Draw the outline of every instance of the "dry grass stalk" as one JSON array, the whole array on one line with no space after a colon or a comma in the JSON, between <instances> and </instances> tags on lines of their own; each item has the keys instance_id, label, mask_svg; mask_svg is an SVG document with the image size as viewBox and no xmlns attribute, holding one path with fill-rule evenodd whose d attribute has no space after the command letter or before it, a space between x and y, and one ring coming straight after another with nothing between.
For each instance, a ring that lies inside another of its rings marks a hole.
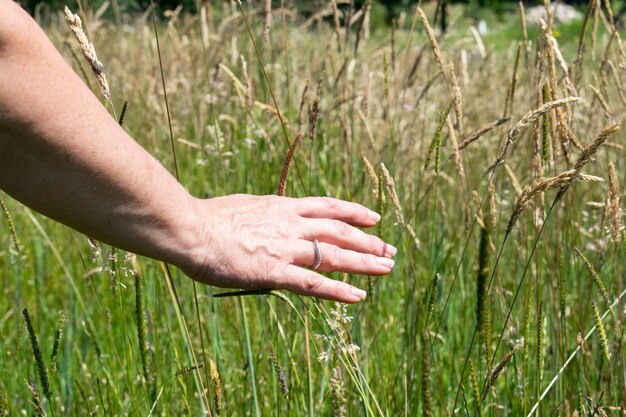
<instances>
[{"instance_id":1,"label":"dry grass stalk","mask_svg":"<svg viewBox=\"0 0 626 417\"><path fill-rule=\"evenodd\" d=\"M315 138L317 130L317 125L319 117L320 110L321 92L323 79L324 78L320 77L317 87L317 91L316 96L313 102L309 107L309 137L311 141Z\"/></svg>"},{"instance_id":2,"label":"dry grass stalk","mask_svg":"<svg viewBox=\"0 0 626 417\"><path fill-rule=\"evenodd\" d=\"M517 138L522 128L538 119L539 117L553 109L573 102L579 101L580 97L568 97L566 98L560 99L548 102L536 109L532 110L519 120L511 130L507 134L506 140L499 153L494 167L503 162L509 147Z\"/></svg>"},{"instance_id":3,"label":"dry grass stalk","mask_svg":"<svg viewBox=\"0 0 626 417\"><path fill-rule=\"evenodd\" d=\"M463 120L463 114L462 107L463 105L461 89L459 85L455 70L453 63L450 63L449 68L449 75L450 83L452 91L454 108L455 115L457 123L457 128L461 135L464 129Z\"/></svg>"},{"instance_id":4,"label":"dry grass stalk","mask_svg":"<svg viewBox=\"0 0 626 417\"><path fill-rule=\"evenodd\" d=\"M609 217L611 220L613 239L616 246L621 242L621 210L620 206L621 200L621 194L613 162L609 162L609 190L610 188L609 197Z\"/></svg>"},{"instance_id":5,"label":"dry grass stalk","mask_svg":"<svg viewBox=\"0 0 626 417\"><path fill-rule=\"evenodd\" d=\"M513 108L515 106L513 105L514 99L517 80L517 75L519 63L520 53L521 53L522 43L520 42L517 47L514 63L513 72L511 80L505 101L504 107L503 118L506 118L509 113L509 107Z\"/></svg>"},{"instance_id":6,"label":"dry grass stalk","mask_svg":"<svg viewBox=\"0 0 626 417\"><path fill-rule=\"evenodd\" d=\"M210 360L209 363L210 377L213 384L214 403L217 415L220 415L222 411L222 395L221 388L220 379L216 364L213 360Z\"/></svg>"},{"instance_id":7,"label":"dry grass stalk","mask_svg":"<svg viewBox=\"0 0 626 417\"><path fill-rule=\"evenodd\" d=\"M33 406L35 413L34 415L38 417L45 417L46 415L42 400L35 383L32 375L29 375L29 379L26 383L29 390L32 396L31 405Z\"/></svg>"},{"instance_id":8,"label":"dry grass stalk","mask_svg":"<svg viewBox=\"0 0 626 417\"><path fill-rule=\"evenodd\" d=\"M449 134L449 137L452 148L452 153L453 157L461 183L462 184L466 184L466 178L464 165L463 160L460 154L456 134L450 118L446 118L446 122Z\"/></svg>"},{"instance_id":9,"label":"dry grass stalk","mask_svg":"<svg viewBox=\"0 0 626 417\"><path fill-rule=\"evenodd\" d=\"M442 73L446 76L446 68L443 56L437 40L427 18L422 9L419 6L416 11L416 12L425 28L426 34L434 54L436 60L439 67Z\"/></svg>"},{"instance_id":10,"label":"dry grass stalk","mask_svg":"<svg viewBox=\"0 0 626 417\"><path fill-rule=\"evenodd\" d=\"M102 63L98 58L94 47L85 34L82 27L82 23L78 14L73 14L66 5L64 11L70 27L81 48L83 54L95 75L101 87L104 96L108 102L112 105L110 91L105 72Z\"/></svg>"},{"instance_id":11,"label":"dry grass stalk","mask_svg":"<svg viewBox=\"0 0 626 417\"><path fill-rule=\"evenodd\" d=\"M594 94L594 96L598 101L600 104L604 112L604 115L606 119L610 119L611 117L611 110L606 100L598 88L591 84L589 85Z\"/></svg>"},{"instance_id":12,"label":"dry grass stalk","mask_svg":"<svg viewBox=\"0 0 626 417\"><path fill-rule=\"evenodd\" d=\"M11 216L9 212L8 208L2 199L0 199L0 208L5 216L11 237L12 242L14 246L16 253L20 253L21 252L19 239Z\"/></svg>"},{"instance_id":13,"label":"dry grass stalk","mask_svg":"<svg viewBox=\"0 0 626 417\"><path fill-rule=\"evenodd\" d=\"M496 364L491 373L487 379L485 386L482 393L482 400L484 401L488 394L490 388L494 385L498 378L506 368L507 365L513 357L517 350L517 348L510 351L503 357L501 361Z\"/></svg>"},{"instance_id":14,"label":"dry grass stalk","mask_svg":"<svg viewBox=\"0 0 626 417\"><path fill-rule=\"evenodd\" d=\"M396 217L399 224L403 227L405 227L411 236L417 248L421 248L421 243L417 236L417 234L411 224L406 223L402 210L401 204L397 194L395 182L393 178L384 164L385 163L381 163L380 166L383 177L384 178L385 186L393 204Z\"/></svg>"},{"instance_id":15,"label":"dry grass stalk","mask_svg":"<svg viewBox=\"0 0 626 417\"><path fill-rule=\"evenodd\" d=\"M290 168L292 163L295 151L298 144L303 135L302 136L302 132L298 132L292 141L289 149L287 154L286 154L281 172L280 177L277 195L281 196L285 196L286 186Z\"/></svg>"},{"instance_id":16,"label":"dry grass stalk","mask_svg":"<svg viewBox=\"0 0 626 417\"><path fill-rule=\"evenodd\" d=\"M246 91L247 103L247 112L251 112L253 105L252 83L249 75L247 62L242 54L240 57L242 68L242 75Z\"/></svg>"},{"instance_id":17,"label":"dry grass stalk","mask_svg":"<svg viewBox=\"0 0 626 417\"><path fill-rule=\"evenodd\" d=\"M611 68L611 73L613 77L614 83L611 87L615 88L618 92L618 96L623 105L626 106L626 95L624 91L623 84L622 79L621 81L620 75L622 72L620 68L618 68L612 60L608 60L609 67Z\"/></svg>"},{"instance_id":18,"label":"dry grass stalk","mask_svg":"<svg viewBox=\"0 0 626 417\"><path fill-rule=\"evenodd\" d=\"M518 4L520 15L521 24L522 28L523 42L527 50L528 50L529 45L528 36L527 23L525 9L523 2L524 1L519 1Z\"/></svg>"},{"instance_id":19,"label":"dry grass stalk","mask_svg":"<svg viewBox=\"0 0 626 417\"><path fill-rule=\"evenodd\" d=\"M301 100L299 108L298 117L298 127L297 132L302 131L303 124L304 120L304 110L307 100L307 94L309 87L309 80L307 80L304 88L303 89L301 96Z\"/></svg>"},{"instance_id":20,"label":"dry grass stalk","mask_svg":"<svg viewBox=\"0 0 626 417\"><path fill-rule=\"evenodd\" d=\"M515 174L508 163L504 164L505 171L509 177L511 181L511 183L514 189L518 196L521 196L523 190L520 183Z\"/></svg>"},{"instance_id":21,"label":"dry grass stalk","mask_svg":"<svg viewBox=\"0 0 626 417\"><path fill-rule=\"evenodd\" d=\"M263 35L263 40L267 42L269 39L270 30L272 18L272 5L271 0L265 0L265 19Z\"/></svg>"},{"instance_id":22,"label":"dry grass stalk","mask_svg":"<svg viewBox=\"0 0 626 417\"><path fill-rule=\"evenodd\" d=\"M341 53L342 47L341 43L340 23L339 14L339 10L337 4L337 0L331 0L333 19L335 34L336 35L338 52Z\"/></svg>"},{"instance_id":23,"label":"dry grass stalk","mask_svg":"<svg viewBox=\"0 0 626 417\"><path fill-rule=\"evenodd\" d=\"M376 199L378 199L379 180L375 170L369 160L364 156L362 156L362 159L367 172L373 184L373 190L372 190Z\"/></svg>"},{"instance_id":24,"label":"dry grass stalk","mask_svg":"<svg viewBox=\"0 0 626 417\"><path fill-rule=\"evenodd\" d=\"M507 226L506 233L509 234L520 215L531 199L539 194L544 192L549 189L556 188L562 189L576 179L583 181L597 181L602 179L597 177L581 174L577 169L571 169L553 177L537 178L523 190L515 204Z\"/></svg>"},{"instance_id":25,"label":"dry grass stalk","mask_svg":"<svg viewBox=\"0 0 626 417\"><path fill-rule=\"evenodd\" d=\"M268 347L269 349L270 361L274 368L277 378L279 382L279 386L281 393L286 400L288 398L289 390L286 378L282 367L278 361L276 357L274 349L272 344L270 343Z\"/></svg>"},{"instance_id":26,"label":"dry grass stalk","mask_svg":"<svg viewBox=\"0 0 626 417\"><path fill-rule=\"evenodd\" d=\"M491 130L505 123L510 120L510 117L504 118L496 120L478 129L472 133L466 136L459 144L458 149L460 150L464 149L469 145L487 133Z\"/></svg>"}]
</instances>

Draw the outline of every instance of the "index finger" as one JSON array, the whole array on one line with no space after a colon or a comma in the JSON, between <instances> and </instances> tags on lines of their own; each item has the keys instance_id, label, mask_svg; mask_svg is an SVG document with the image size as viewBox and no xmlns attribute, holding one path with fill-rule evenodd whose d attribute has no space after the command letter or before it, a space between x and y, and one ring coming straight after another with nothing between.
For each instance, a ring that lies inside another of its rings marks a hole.
<instances>
[{"instance_id":1,"label":"index finger","mask_svg":"<svg viewBox=\"0 0 626 417\"><path fill-rule=\"evenodd\" d=\"M307 197L298 200L297 205L297 211L301 216L311 218L326 218L339 220L354 226L367 227L373 226L381 219L379 214L357 203L349 202L329 197Z\"/></svg>"}]
</instances>

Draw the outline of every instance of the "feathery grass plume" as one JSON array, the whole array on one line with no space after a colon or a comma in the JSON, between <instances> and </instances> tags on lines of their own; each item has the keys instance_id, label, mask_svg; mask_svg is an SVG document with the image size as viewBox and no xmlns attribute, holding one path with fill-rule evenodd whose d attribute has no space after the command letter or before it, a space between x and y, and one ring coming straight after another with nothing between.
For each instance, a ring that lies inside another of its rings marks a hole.
<instances>
[{"instance_id":1,"label":"feathery grass plume","mask_svg":"<svg viewBox=\"0 0 626 417\"><path fill-rule=\"evenodd\" d=\"M429 23L428 19L421 8L418 5L416 12L424 27L426 32L427 37L431 46L436 61L441 71L446 78L446 70L443 56L440 48L433 31Z\"/></svg>"},{"instance_id":2,"label":"feathery grass plume","mask_svg":"<svg viewBox=\"0 0 626 417\"><path fill-rule=\"evenodd\" d=\"M42 400L40 396L32 375L29 375L29 379L26 383L29 390L32 396L31 404L34 408L35 416L40 417L45 417L46 415Z\"/></svg>"},{"instance_id":3,"label":"feathery grass plume","mask_svg":"<svg viewBox=\"0 0 626 417\"><path fill-rule=\"evenodd\" d=\"M576 173L569 182L562 186L557 195L554 201L558 201L562 198L574 179L578 178L582 169L591 159L591 158L606 141L611 136L621 129L621 122L615 122L603 129L597 137L583 149L578 159L573 168Z\"/></svg>"},{"instance_id":4,"label":"feathery grass plume","mask_svg":"<svg viewBox=\"0 0 626 417\"><path fill-rule=\"evenodd\" d=\"M84 56L96 77L101 88L104 96L108 102L112 105L111 96L109 87L102 63L98 58L94 47L87 37L82 27L82 23L78 14L73 14L67 6L65 6L64 11L71 30L72 31L80 46Z\"/></svg>"},{"instance_id":5,"label":"feathery grass plume","mask_svg":"<svg viewBox=\"0 0 626 417\"><path fill-rule=\"evenodd\" d=\"M20 253L21 252L19 239L18 238L14 223L10 214L8 208L2 199L0 199L0 208L5 216L11 237L12 242L14 246L16 253Z\"/></svg>"},{"instance_id":6,"label":"feathery grass plume","mask_svg":"<svg viewBox=\"0 0 626 417\"><path fill-rule=\"evenodd\" d=\"M64 325L65 325L65 314L64 310L59 310L59 318L55 334L51 356L51 372L56 372L57 368L57 359L58 351L62 337Z\"/></svg>"},{"instance_id":7,"label":"feathery grass plume","mask_svg":"<svg viewBox=\"0 0 626 417\"><path fill-rule=\"evenodd\" d=\"M329 382L331 395L333 411L332 417L343 417L347 416L347 398L343 378L341 366L337 365L331 370L330 384Z\"/></svg>"},{"instance_id":8,"label":"feathery grass plume","mask_svg":"<svg viewBox=\"0 0 626 417\"><path fill-rule=\"evenodd\" d=\"M446 109L440 112L437 126L429 147L426 157L424 165L424 169L427 169L432 157L433 150L435 153L435 172L439 173L440 158L440 154L442 139L442 131L448 117L450 111L452 107L452 101Z\"/></svg>"},{"instance_id":9,"label":"feathery grass plume","mask_svg":"<svg viewBox=\"0 0 626 417\"><path fill-rule=\"evenodd\" d=\"M604 112L604 115L607 120L611 118L611 110L609 106L601 92L598 88L591 84L589 84L589 86L593 92L595 97L598 101Z\"/></svg>"},{"instance_id":10,"label":"feathery grass plume","mask_svg":"<svg viewBox=\"0 0 626 417\"><path fill-rule=\"evenodd\" d=\"M537 374L537 388L538 394L540 391L540 382L543 378L544 362L544 335L545 327L544 306L543 302L539 304L537 320L537 330L536 339L537 343L536 348Z\"/></svg>"},{"instance_id":11,"label":"feathery grass plume","mask_svg":"<svg viewBox=\"0 0 626 417\"><path fill-rule=\"evenodd\" d=\"M396 189L395 182L384 163L380 163L380 167L384 180L385 187L394 207L396 218L399 224L407 229L413 240L415 245L418 250L421 246L421 243L414 229L410 223L406 223Z\"/></svg>"},{"instance_id":12,"label":"feathery grass plume","mask_svg":"<svg viewBox=\"0 0 626 417\"><path fill-rule=\"evenodd\" d=\"M568 291L566 283L566 279L564 259L564 249L562 244L559 244L559 282L558 286L559 292L559 307L562 319L565 317L565 310L567 305Z\"/></svg>"},{"instance_id":13,"label":"feathery grass plume","mask_svg":"<svg viewBox=\"0 0 626 417\"><path fill-rule=\"evenodd\" d=\"M323 76L318 80L317 91L316 96L313 102L309 107L309 135L310 141L314 139L316 135L319 116L320 110L321 92L322 88Z\"/></svg>"},{"instance_id":14,"label":"feathery grass plume","mask_svg":"<svg viewBox=\"0 0 626 417\"><path fill-rule=\"evenodd\" d=\"M539 117L553 109L566 104L579 101L580 97L568 97L562 99L554 100L544 104L538 108L530 111L520 119L508 133L505 142L500 151L494 165L491 169L503 162L509 147L518 137L522 128L538 119Z\"/></svg>"},{"instance_id":15,"label":"feathery grass plume","mask_svg":"<svg viewBox=\"0 0 626 417\"><path fill-rule=\"evenodd\" d=\"M222 395L221 388L220 379L216 364L213 360L209 360L210 377L213 384L214 403L217 415L220 415L223 409L222 406Z\"/></svg>"},{"instance_id":16,"label":"feathery grass plume","mask_svg":"<svg viewBox=\"0 0 626 417\"><path fill-rule=\"evenodd\" d=\"M475 404L475 411L474 415L478 417L482 417L482 402L480 392L478 386L476 372L473 363L470 358L468 362L469 369L470 383Z\"/></svg>"},{"instance_id":17,"label":"feathery grass plume","mask_svg":"<svg viewBox=\"0 0 626 417\"><path fill-rule=\"evenodd\" d=\"M517 81L517 75L519 64L519 60L522 47L522 42L519 42L517 48L514 63L513 71L510 84L507 93L505 101L503 114L503 118L507 117L509 113L509 107L513 108L513 105L516 87Z\"/></svg>"},{"instance_id":18,"label":"feathery grass plume","mask_svg":"<svg viewBox=\"0 0 626 417\"><path fill-rule=\"evenodd\" d=\"M482 394L482 400L484 401L488 394L490 389L495 383L499 377L506 368L507 365L510 361L516 352L518 348L515 348L510 351L503 357L501 361L496 364L488 377L484 388Z\"/></svg>"},{"instance_id":19,"label":"feathery grass plume","mask_svg":"<svg viewBox=\"0 0 626 417\"><path fill-rule=\"evenodd\" d=\"M293 160L296 148L302 137L302 132L298 132L292 141L289 150L284 159L283 166L281 171L277 195L281 196L285 196L286 186L290 168Z\"/></svg>"},{"instance_id":20,"label":"feathery grass plume","mask_svg":"<svg viewBox=\"0 0 626 417\"><path fill-rule=\"evenodd\" d=\"M34 330L30 316L27 308L24 308L22 313L25 319L27 331L28 331L32 350L40 380L44 396L51 402L51 393L47 370L45 366L36 334Z\"/></svg>"},{"instance_id":21,"label":"feathery grass plume","mask_svg":"<svg viewBox=\"0 0 626 417\"><path fill-rule=\"evenodd\" d=\"M269 41L269 37L272 18L272 5L271 0L265 0L265 21L263 35L262 34L264 42L265 41Z\"/></svg>"},{"instance_id":22,"label":"feathery grass plume","mask_svg":"<svg viewBox=\"0 0 626 417\"><path fill-rule=\"evenodd\" d=\"M498 119L480 128L466 136L463 139L459 144L458 149L461 150L465 149L466 147L493 129L505 123L512 118L508 117L506 118Z\"/></svg>"},{"instance_id":23,"label":"feathery grass plume","mask_svg":"<svg viewBox=\"0 0 626 417\"><path fill-rule=\"evenodd\" d=\"M434 416L433 411L433 401L432 386L430 376L431 368L428 330L424 329L422 333L422 350L421 388L422 410L422 415L426 417L430 417Z\"/></svg>"},{"instance_id":24,"label":"feathery grass plume","mask_svg":"<svg viewBox=\"0 0 626 417\"><path fill-rule=\"evenodd\" d=\"M613 240L615 245L619 244L621 240L621 210L620 206L621 200L621 194L615 170L614 162L610 161L609 166L609 217L611 221Z\"/></svg>"},{"instance_id":25,"label":"feathery grass plume","mask_svg":"<svg viewBox=\"0 0 626 417\"><path fill-rule=\"evenodd\" d=\"M455 70L454 64L450 61L449 68L449 76L453 99L453 106L457 124L457 128L460 134L463 134L464 129L463 118L463 110L462 112L463 105L462 94L461 90Z\"/></svg>"},{"instance_id":26,"label":"feathery grass plume","mask_svg":"<svg viewBox=\"0 0 626 417\"><path fill-rule=\"evenodd\" d=\"M486 362L489 368L491 367L491 327L489 310L488 305L488 286L490 267L490 250L489 246L490 238L490 229L487 227L482 227L481 229L479 246L477 280L477 287L476 291L477 297L476 311L477 329L484 348Z\"/></svg>"},{"instance_id":27,"label":"feathery grass plume","mask_svg":"<svg viewBox=\"0 0 626 417\"><path fill-rule=\"evenodd\" d=\"M247 62L242 54L240 57L242 68L242 76L246 90L247 104L247 109L249 113L252 109L253 105L252 84L251 80L249 75Z\"/></svg>"},{"instance_id":28,"label":"feathery grass plume","mask_svg":"<svg viewBox=\"0 0 626 417\"><path fill-rule=\"evenodd\" d=\"M279 382L279 386L282 396L288 400L289 390L286 378L282 367L278 361L276 357L273 346L270 342L268 346L269 351L270 361L275 371L276 377Z\"/></svg>"},{"instance_id":29,"label":"feathery grass plume","mask_svg":"<svg viewBox=\"0 0 626 417\"><path fill-rule=\"evenodd\" d=\"M600 340L601 347L604 355L607 361L610 362L611 356L608 343L606 332L596 304L595 300L592 300L592 307L594 318L595 323L598 330L598 333Z\"/></svg>"},{"instance_id":30,"label":"feathery grass plume","mask_svg":"<svg viewBox=\"0 0 626 417\"><path fill-rule=\"evenodd\" d=\"M367 172L371 180L373 185L373 189L372 190L376 199L378 199L379 195L379 190L380 184L378 176L375 171L375 170L369 160L363 155L362 154L362 159Z\"/></svg>"},{"instance_id":31,"label":"feathery grass plume","mask_svg":"<svg viewBox=\"0 0 626 417\"><path fill-rule=\"evenodd\" d=\"M82 61L72 47L70 43L66 40L64 44L70 52L74 61L78 66L84 82L86 83L90 90L93 90L93 86L91 80L86 71Z\"/></svg>"},{"instance_id":32,"label":"feathery grass plume","mask_svg":"<svg viewBox=\"0 0 626 417\"><path fill-rule=\"evenodd\" d=\"M301 95L301 100L298 113L298 128L297 130L298 132L302 131L303 122L304 116L304 108L307 101L307 94L309 87L309 80L307 79Z\"/></svg>"},{"instance_id":33,"label":"feathery grass plume","mask_svg":"<svg viewBox=\"0 0 626 417\"><path fill-rule=\"evenodd\" d=\"M462 158L459 151L459 147L455 131L452 123L450 118L446 118L447 130L448 128L450 142L452 147L453 157L462 185L466 182L465 170Z\"/></svg>"},{"instance_id":34,"label":"feathery grass plume","mask_svg":"<svg viewBox=\"0 0 626 417\"><path fill-rule=\"evenodd\" d=\"M595 283L600 293L605 306L610 312L613 319L615 323L618 323L616 315L611 305L612 304L608 292L606 288L602 282L599 276L588 259L579 249L575 247L574 250L577 255L582 259L585 268L592 279L593 283Z\"/></svg>"},{"instance_id":35,"label":"feathery grass plume","mask_svg":"<svg viewBox=\"0 0 626 417\"><path fill-rule=\"evenodd\" d=\"M522 191L515 204L505 232L506 234L510 233L521 214L532 198L545 191L552 188L558 188L559 192L571 183L573 179L577 179L581 181L602 181L602 179L597 177L582 174L573 168L554 177L537 178Z\"/></svg>"}]
</instances>

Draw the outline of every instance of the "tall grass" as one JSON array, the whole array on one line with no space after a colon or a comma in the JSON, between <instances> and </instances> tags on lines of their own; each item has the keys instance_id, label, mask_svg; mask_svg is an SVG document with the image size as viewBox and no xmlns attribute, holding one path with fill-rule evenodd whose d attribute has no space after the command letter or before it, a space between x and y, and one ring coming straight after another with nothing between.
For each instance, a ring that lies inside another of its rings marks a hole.
<instances>
[{"instance_id":1,"label":"tall grass","mask_svg":"<svg viewBox=\"0 0 626 417\"><path fill-rule=\"evenodd\" d=\"M147 16L121 16L119 26L86 7L81 19L105 71L111 109L128 101L123 127L167 167L177 166L180 182L199 198L236 193L334 196L376 207L384 215L377 232L400 249L392 276L373 279L337 273L332 277L376 290L370 301L346 308L289 294L262 292L240 297L212 297L221 290L192 284L179 271L139 258L128 276L120 252L113 282L100 256L92 260L89 242L68 229L35 214L3 194L0 246L0 409L2 414L111 415L360 415L570 415L575 411L616 413L624 403L623 288L619 258L623 253L621 197L624 134L617 119L625 110L622 42L604 7L589 7L588 22L540 30L511 14L511 27L494 26L492 35L477 38L453 6L453 27L444 35L433 29L433 8L411 9L389 29L369 27L371 8L343 10L337 2L309 18L264 5L256 10L250 4L206 3L198 17L172 11L157 23L159 45ZM42 25L80 73L72 54L81 48L54 12ZM43 366L35 365L29 336L20 313L26 305L35 328ZM50 389L29 376L45 371ZM581 38L554 37L557 31L581 33ZM96 94L103 95L101 78L96 78ZM65 312L65 324L59 324L59 310Z\"/></svg>"}]
</instances>

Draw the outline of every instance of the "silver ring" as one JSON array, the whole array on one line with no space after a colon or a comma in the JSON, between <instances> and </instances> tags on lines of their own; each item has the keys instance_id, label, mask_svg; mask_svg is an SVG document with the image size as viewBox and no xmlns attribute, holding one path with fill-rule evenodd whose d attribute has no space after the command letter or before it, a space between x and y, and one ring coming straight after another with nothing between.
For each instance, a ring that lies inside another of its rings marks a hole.
<instances>
[{"instance_id":1,"label":"silver ring","mask_svg":"<svg viewBox=\"0 0 626 417\"><path fill-rule=\"evenodd\" d=\"M320 267L323 261L323 259L318 239L313 241L313 246L315 257L314 262L311 266L311 269L316 270Z\"/></svg>"}]
</instances>

